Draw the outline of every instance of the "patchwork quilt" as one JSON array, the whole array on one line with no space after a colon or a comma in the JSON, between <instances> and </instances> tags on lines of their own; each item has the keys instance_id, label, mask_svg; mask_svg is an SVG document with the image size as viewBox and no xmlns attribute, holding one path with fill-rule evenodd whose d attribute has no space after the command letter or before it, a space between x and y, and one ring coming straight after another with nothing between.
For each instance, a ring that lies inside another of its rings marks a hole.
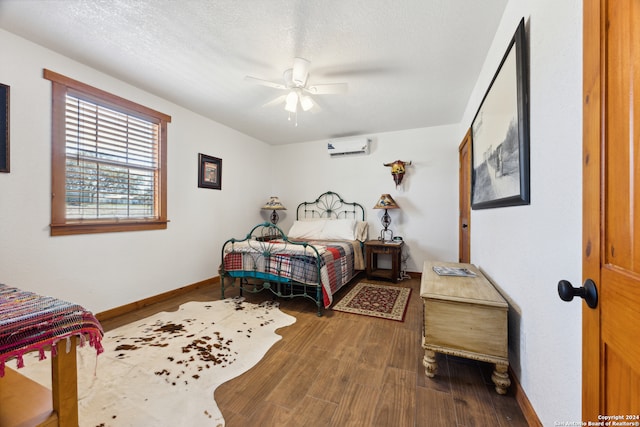
<instances>
[{"instance_id":1,"label":"patchwork quilt","mask_svg":"<svg viewBox=\"0 0 640 427\"><path fill-rule=\"evenodd\" d=\"M267 274L276 281L301 283L322 286L324 308L329 307L333 301L333 294L352 279L358 270L363 269L364 262L359 242L305 240L308 246L294 245L281 241L259 242L252 240L232 244L224 256L223 269L235 277L242 277L244 271L249 276L256 273L263 273Z\"/></svg>"}]
</instances>

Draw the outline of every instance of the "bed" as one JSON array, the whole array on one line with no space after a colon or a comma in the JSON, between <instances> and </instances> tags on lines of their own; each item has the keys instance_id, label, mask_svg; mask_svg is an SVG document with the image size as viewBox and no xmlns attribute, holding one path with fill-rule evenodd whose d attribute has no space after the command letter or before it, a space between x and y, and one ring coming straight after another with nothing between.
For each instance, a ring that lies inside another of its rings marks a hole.
<instances>
[{"instance_id":1,"label":"bed","mask_svg":"<svg viewBox=\"0 0 640 427\"><path fill-rule=\"evenodd\" d=\"M367 237L368 226L364 218L364 207L358 203L345 201L335 192L327 191L313 201L300 203L296 210L296 219L287 234L277 225L267 222L256 225L241 239L231 238L224 243L222 249L222 264L220 269L221 285L221 296L225 299L225 288L239 287L241 295L243 291L254 293L269 290L277 297L292 298L300 296L316 302L318 316L333 303L333 295L364 269L363 244Z\"/></svg>"},{"instance_id":2,"label":"bed","mask_svg":"<svg viewBox=\"0 0 640 427\"><path fill-rule=\"evenodd\" d=\"M0 284L0 396L2 400L2 407L8 406L5 397L11 402L11 398L20 399L9 388L14 387L13 376L10 383L5 377L5 362L16 358L18 369L22 367L24 354L37 350L41 360L46 358L46 352L51 351L53 412L41 425L78 426L77 389L76 345L89 344L96 349L97 354L102 352L101 340L103 335L102 327L93 314L78 305ZM0 420L4 420L5 415L11 416L0 410ZM6 407L7 412L17 408Z\"/></svg>"}]
</instances>

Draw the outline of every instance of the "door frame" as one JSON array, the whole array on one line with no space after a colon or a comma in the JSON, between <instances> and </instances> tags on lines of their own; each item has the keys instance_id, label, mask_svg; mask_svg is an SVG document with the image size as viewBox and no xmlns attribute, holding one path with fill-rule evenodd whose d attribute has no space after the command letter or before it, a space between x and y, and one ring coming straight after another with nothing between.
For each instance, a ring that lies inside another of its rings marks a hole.
<instances>
[{"instance_id":1,"label":"door frame","mask_svg":"<svg viewBox=\"0 0 640 427\"><path fill-rule=\"evenodd\" d=\"M470 241L471 223L470 219L471 209L471 142L471 128L469 128L459 146L459 217L458 221L459 239L459 255L458 253L459 262L470 263ZM466 156L463 155L463 150L467 150Z\"/></svg>"},{"instance_id":2,"label":"door frame","mask_svg":"<svg viewBox=\"0 0 640 427\"><path fill-rule=\"evenodd\" d=\"M583 231L582 254L582 280L589 278L600 284L601 250L601 200L602 196L601 179L602 157L601 149L603 125L603 108L604 87L602 82L603 74L605 47L602 38L604 26L601 0L583 0L583 166ZM599 368L601 362L599 338L600 305L595 309L590 309L586 304L582 304L582 420L597 420L599 415L601 383Z\"/></svg>"}]
</instances>

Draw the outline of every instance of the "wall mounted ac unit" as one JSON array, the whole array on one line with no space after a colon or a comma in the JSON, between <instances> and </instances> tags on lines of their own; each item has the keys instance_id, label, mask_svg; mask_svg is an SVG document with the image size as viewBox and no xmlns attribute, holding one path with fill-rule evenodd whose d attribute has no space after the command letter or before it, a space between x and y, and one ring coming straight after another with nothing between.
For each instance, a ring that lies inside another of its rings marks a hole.
<instances>
[{"instance_id":1,"label":"wall mounted ac unit","mask_svg":"<svg viewBox=\"0 0 640 427\"><path fill-rule=\"evenodd\" d=\"M328 147L328 152L331 157L348 155L359 154L368 154L370 139L363 137L356 138L346 138L329 140L327 147Z\"/></svg>"}]
</instances>

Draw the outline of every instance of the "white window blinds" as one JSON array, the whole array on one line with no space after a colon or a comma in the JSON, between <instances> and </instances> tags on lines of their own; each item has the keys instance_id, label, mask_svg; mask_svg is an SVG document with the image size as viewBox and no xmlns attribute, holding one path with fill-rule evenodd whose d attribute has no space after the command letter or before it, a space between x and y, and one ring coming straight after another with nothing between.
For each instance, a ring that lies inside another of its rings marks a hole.
<instances>
[{"instance_id":1,"label":"white window blinds","mask_svg":"<svg viewBox=\"0 0 640 427\"><path fill-rule=\"evenodd\" d=\"M159 168L158 161L158 146L159 124L111 109L73 95L68 92L66 96L65 108L66 196L66 219L157 218L155 200Z\"/></svg>"}]
</instances>

